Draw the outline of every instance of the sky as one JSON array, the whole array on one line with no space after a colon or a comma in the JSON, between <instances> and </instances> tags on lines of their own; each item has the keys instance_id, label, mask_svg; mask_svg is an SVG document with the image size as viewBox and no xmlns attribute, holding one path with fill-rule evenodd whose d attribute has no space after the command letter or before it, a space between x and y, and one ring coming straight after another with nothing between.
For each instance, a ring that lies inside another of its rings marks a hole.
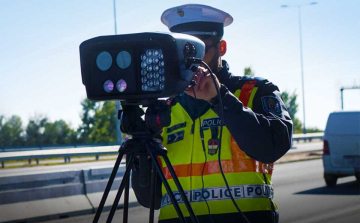
<instances>
[{"instance_id":1,"label":"sky","mask_svg":"<svg viewBox=\"0 0 360 223\"><path fill-rule=\"evenodd\" d=\"M257 76L265 78L277 85L281 91L297 92L299 108L297 116L303 122L303 106L301 80L299 29L299 16L297 7L281 8L280 5L302 5L301 13L304 72L306 126L324 129L329 113L341 109L340 90L342 86L360 86L360 0L319 0L316 5L307 5L312 1L300 0L254 0L224 0L192 1L146 0L126 1L116 0L117 34L162 31L168 31L167 27L161 23L160 18L163 11L171 7L191 3L206 4L220 9L233 16L234 22L224 30L228 48L224 59L229 63L231 73L241 76L245 67L251 67ZM87 96L81 80L79 53L79 46L83 41L98 36L115 34L113 0L0 0L0 115L10 116L17 115L21 117L24 127L35 114L46 115L53 121L62 119L71 124L74 129L80 125L81 101ZM346 90L344 94L344 110L360 110L360 90Z\"/></svg>"}]
</instances>

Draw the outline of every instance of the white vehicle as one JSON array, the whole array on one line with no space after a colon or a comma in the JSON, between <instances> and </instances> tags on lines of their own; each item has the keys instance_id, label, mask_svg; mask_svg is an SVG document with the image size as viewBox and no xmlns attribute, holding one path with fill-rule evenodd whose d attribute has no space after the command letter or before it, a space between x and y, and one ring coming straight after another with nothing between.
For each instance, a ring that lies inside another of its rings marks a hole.
<instances>
[{"instance_id":1,"label":"white vehicle","mask_svg":"<svg viewBox=\"0 0 360 223\"><path fill-rule=\"evenodd\" d=\"M342 111L330 113L324 134L323 158L324 172L324 176L327 186L335 186L338 178L341 177L355 175L357 180L360 181L360 111Z\"/></svg>"}]
</instances>

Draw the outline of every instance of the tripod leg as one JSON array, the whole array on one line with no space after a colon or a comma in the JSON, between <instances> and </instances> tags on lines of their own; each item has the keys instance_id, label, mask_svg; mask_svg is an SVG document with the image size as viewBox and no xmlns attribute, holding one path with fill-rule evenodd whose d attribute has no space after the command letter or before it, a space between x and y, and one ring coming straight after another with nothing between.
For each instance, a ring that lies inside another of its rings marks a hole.
<instances>
[{"instance_id":1,"label":"tripod leg","mask_svg":"<svg viewBox=\"0 0 360 223\"><path fill-rule=\"evenodd\" d=\"M113 204L111 210L107 219L107 223L111 223L112 220L118 205L120 199L123 191L125 187L126 182L129 180L130 174L131 169L133 164L134 158L134 153L132 153L130 157L129 164L126 168L125 174L124 175L117 193Z\"/></svg>"},{"instance_id":2,"label":"tripod leg","mask_svg":"<svg viewBox=\"0 0 360 223\"><path fill-rule=\"evenodd\" d=\"M196 223L194 222L198 223L198 221L189 202L181 185L173 168L166 154L162 156L166 164L173 179L183 200L193 222Z\"/></svg>"},{"instance_id":3,"label":"tripod leg","mask_svg":"<svg viewBox=\"0 0 360 223\"><path fill-rule=\"evenodd\" d=\"M150 153L151 157L154 165L155 165L157 171L165 187L173 205L178 215L180 220L182 223L186 223L187 222L184 216L183 215L174 195L172 192L171 188L166 179L163 173L159 164L156 159L155 155L151 152Z\"/></svg>"},{"instance_id":4,"label":"tripod leg","mask_svg":"<svg viewBox=\"0 0 360 223\"><path fill-rule=\"evenodd\" d=\"M123 217L123 223L127 223L128 221L128 212L129 196L129 181L130 183L129 177L126 182L125 190L124 195L124 200ZM126 160L126 167L130 166L129 165L129 158L127 155Z\"/></svg>"},{"instance_id":5,"label":"tripod leg","mask_svg":"<svg viewBox=\"0 0 360 223\"><path fill-rule=\"evenodd\" d=\"M152 168L151 185L151 201L150 208L149 223L153 223L154 221L154 216L155 198L156 186L157 176L157 172L156 172L154 164L152 164Z\"/></svg>"},{"instance_id":6,"label":"tripod leg","mask_svg":"<svg viewBox=\"0 0 360 223\"><path fill-rule=\"evenodd\" d=\"M97 223L99 219L106 201L106 200L111 189L111 187L115 178L119 167L124 154L124 151L120 150L119 153L119 154L113 169L106 187L102 198L98 208L95 216L93 220L93 223Z\"/></svg>"}]
</instances>

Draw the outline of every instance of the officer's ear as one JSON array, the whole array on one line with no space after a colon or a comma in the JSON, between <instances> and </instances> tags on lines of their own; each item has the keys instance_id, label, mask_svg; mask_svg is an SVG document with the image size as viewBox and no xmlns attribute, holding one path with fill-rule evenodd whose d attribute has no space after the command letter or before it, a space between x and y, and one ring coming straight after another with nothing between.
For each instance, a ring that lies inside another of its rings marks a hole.
<instances>
[{"instance_id":1,"label":"officer's ear","mask_svg":"<svg viewBox=\"0 0 360 223\"><path fill-rule=\"evenodd\" d=\"M221 40L218 44L218 49L219 55L220 57L224 56L227 50L227 44L225 40Z\"/></svg>"}]
</instances>

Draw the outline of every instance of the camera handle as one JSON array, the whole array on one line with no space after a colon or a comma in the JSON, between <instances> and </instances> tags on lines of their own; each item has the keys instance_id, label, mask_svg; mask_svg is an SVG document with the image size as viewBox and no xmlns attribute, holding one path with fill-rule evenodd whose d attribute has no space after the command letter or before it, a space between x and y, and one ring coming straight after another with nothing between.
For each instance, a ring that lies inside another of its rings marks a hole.
<instances>
[{"instance_id":1,"label":"camera handle","mask_svg":"<svg viewBox=\"0 0 360 223\"><path fill-rule=\"evenodd\" d=\"M156 177L159 176L166 189L172 203L182 223L187 223L185 218L173 193L157 160L158 155L159 156L163 157L176 186L187 209L190 215L192 223L199 223L185 194L173 168L167 156L167 150L154 140L152 131L145 127L145 122L140 120L143 114L142 110L138 106L130 105L126 105L122 114L122 131L127 132L133 135L133 139L129 139L123 143L119 150L119 154L106 187L102 198L93 221L93 223L97 223L100 217L117 172L124 154L126 155L126 169L122 180L110 212L106 222L111 223L122 194L125 188L124 201L124 209L123 222L128 223L129 181L130 183L130 171L134 164L134 160L139 155L140 168L142 168L141 160L147 159L148 155L151 157L153 168L151 179L151 200L149 220L150 223L154 222L155 191L156 185Z\"/></svg>"}]
</instances>

